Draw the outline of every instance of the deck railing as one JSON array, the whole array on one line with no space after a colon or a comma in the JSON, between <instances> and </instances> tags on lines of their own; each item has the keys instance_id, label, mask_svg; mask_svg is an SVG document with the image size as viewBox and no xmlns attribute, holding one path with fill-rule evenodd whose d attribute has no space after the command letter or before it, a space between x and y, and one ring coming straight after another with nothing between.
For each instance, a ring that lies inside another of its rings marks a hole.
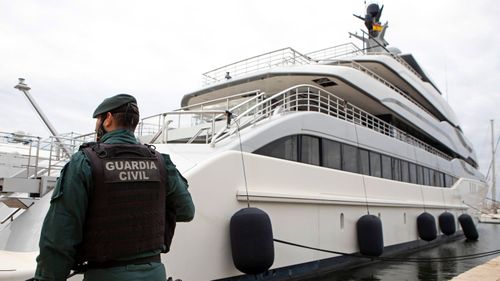
<instances>
[{"instance_id":1,"label":"deck railing","mask_svg":"<svg viewBox=\"0 0 500 281\"><path fill-rule=\"evenodd\" d=\"M204 136L207 143L212 140L216 131L216 122L220 123L222 121L226 122L227 112L238 115L264 99L265 94L259 90L254 90L225 97L184 107L178 110L163 113L143 118L139 124L136 131L136 135L141 136L152 136L148 142L153 143L157 141L162 143L166 143L172 139L169 136L171 130L192 127L198 128L194 136L190 137L192 143L196 137Z\"/></svg>"},{"instance_id":2,"label":"deck railing","mask_svg":"<svg viewBox=\"0 0 500 281\"><path fill-rule=\"evenodd\" d=\"M412 67L402 58L399 55L388 52L367 52L361 49L351 42L327 48L304 54L312 60L317 62L327 60L332 60L341 58L349 56L364 55L382 55L387 56L392 58L398 62L419 78L422 79L424 78Z\"/></svg>"},{"instance_id":3,"label":"deck railing","mask_svg":"<svg viewBox=\"0 0 500 281\"><path fill-rule=\"evenodd\" d=\"M419 78L423 79L421 75L403 59L398 55L386 52L366 52L352 43L347 43L331 47L308 53L304 55L291 48L286 48L260 55L231 64L210 71L203 74L204 79L203 84L207 85L227 79L261 70L279 66L302 64L311 64L328 61L329 64L335 64L349 66L366 73L395 91L429 114L433 118L437 119L432 113L406 93L372 71L358 63L352 60L342 60L341 57L360 55L384 55L390 57L398 62Z\"/></svg>"},{"instance_id":4,"label":"deck railing","mask_svg":"<svg viewBox=\"0 0 500 281\"><path fill-rule=\"evenodd\" d=\"M363 72L368 75L377 80L403 97L424 111L430 115L433 119L440 120L436 116L409 95L388 81L381 76L362 65L354 61L348 60L334 60L330 63L339 65L348 66Z\"/></svg>"},{"instance_id":5,"label":"deck railing","mask_svg":"<svg viewBox=\"0 0 500 281\"><path fill-rule=\"evenodd\" d=\"M364 54L363 50L358 47L352 43L347 43L339 45L319 50L304 54L313 60L317 62L324 60L328 60L340 58L348 56L360 55Z\"/></svg>"},{"instance_id":6,"label":"deck railing","mask_svg":"<svg viewBox=\"0 0 500 281\"><path fill-rule=\"evenodd\" d=\"M391 53L385 52L372 52L367 54L372 55L383 55L388 56L399 62L402 65L412 72L414 75L421 79L423 79L423 77L412 67L402 58L399 55Z\"/></svg>"},{"instance_id":7,"label":"deck railing","mask_svg":"<svg viewBox=\"0 0 500 281\"><path fill-rule=\"evenodd\" d=\"M256 56L214 69L203 74L203 85L207 85L246 74L269 68L289 65L304 64L310 64L310 58L289 47Z\"/></svg>"},{"instance_id":8,"label":"deck railing","mask_svg":"<svg viewBox=\"0 0 500 281\"><path fill-rule=\"evenodd\" d=\"M81 144L95 140L95 133L83 134L69 133L71 134L60 135L56 137L52 136L46 139L40 137L17 133L0 132L0 145L5 153L18 153L20 161L12 168L19 168L19 171L9 176L16 177L35 178L42 175L50 176L56 170L60 170L69 159L64 148L68 149L71 152L76 152Z\"/></svg>"},{"instance_id":9,"label":"deck railing","mask_svg":"<svg viewBox=\"0 0 500 281\"><path fill-rule=\"evenodd\" d=\"M241 130L273 115L289 112L304 111L317 112L361 126L420 148L445 159L450 160L450 156L419 139L371 114L349 103L333 94L318 87L304 84L292 87L271 96L266 96L266 94L259 91L253 91L254 95L235 106L213 110L203 110L203 106L209 103L203 103L187 108L182 111L174 111L152 116L142 120L140 127L147 123L152 119L159 119L152 122L156 127L154 131L155 137L150 143L158 142L165 143L172 141L178 142L191 143L198 137L203 136L205 141L202 143L209 143L213 146L220 141L229 137ZM180 140L169 140L170 130L194 127L196 127L190 136ZM173 124L174 120L183 116L189 116L190 122L180 122ZM233 118L228 116L228 112L232 114ZM222 101L222 105L230 103ZM227 122L230 117L232 122ZM232 97L242 96L240 94Z\"/></svg>"},{"instance_id":10,"label":"deck railing","mask_svg":"<svg viewBox=\"0 0 500 281\"><path fill-rule=\"evenodd\" d=\"M319 112L372 130L418 147L447 160L451 160L451 157L419 139L365 111L351 104L329 92L312 85L298 85L267 98L261 102L256 104L238 116L235 121L231 125L224 128L216 134L211 143L214 145L219 141L232 135L239 130L255 123L276 113L299 111L308 111Z\"/></svg>"},{"instance_id":11,"label":"deck railing","mask_svg":"<svg viewBox=\"0 0 500 281\"><path fill-rule=\"evenodd\" d=\"M365 55L382 55L390 57L398 62L419 78L424 79L421 75L403 59L399 55L387 52L367 52L361 49L351 42L303 54L289 47L256 56L227 65L218 68L207 72L203 74L203 86L229 79L261 70L279 66L292 65L314 64L322 61L339 59L350 56Z\"/></svg>"}]
</instances>

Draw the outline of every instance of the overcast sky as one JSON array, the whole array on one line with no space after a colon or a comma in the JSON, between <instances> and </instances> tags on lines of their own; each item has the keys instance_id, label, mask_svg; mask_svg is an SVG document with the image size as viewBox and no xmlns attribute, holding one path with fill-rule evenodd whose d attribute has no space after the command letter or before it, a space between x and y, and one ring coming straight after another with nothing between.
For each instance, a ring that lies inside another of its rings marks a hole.
<instances>
[{"instance_id":1,"label":"overcast sky","mask_svg":"<svg viewBox=\"0 0 500 281\"><path fill-rule=\"evenodd\" d=\"M136 96L143 116L150 115L178 108L183 95L200 87L202 73L223 65L256 55L289 46L304 53L351 41L347 34L364 28L363 22L353 17L353 13L365 15L363 0L327 1L265 0L161 1L78 1L32 0L14 1L0 0L0 131L23 131L36 135L49 136L48 132L24 97L14 88L18 77L24 77L32 89L31 93L60 133L73 131L83 133L92 131L95 123L90 115L103 98L120 93L129 93ZM498 1L467 1L463 0L417 1L387 0L378 2L385 5L382 21L389 21L386 40L406 53L412 53L441 90L460 120L462 128L477 150L481 170L484 174L491 160L490 135L490 119L496 119L496 132L500 135L500 51L500 6Z\"/></svg>"}]
</instances>

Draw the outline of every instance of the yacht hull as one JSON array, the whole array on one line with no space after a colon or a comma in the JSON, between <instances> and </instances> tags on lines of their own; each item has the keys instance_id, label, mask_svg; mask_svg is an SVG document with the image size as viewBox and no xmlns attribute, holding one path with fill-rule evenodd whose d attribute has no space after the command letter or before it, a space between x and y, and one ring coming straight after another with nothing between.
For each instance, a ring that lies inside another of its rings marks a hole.
<instances>
[{"instance_id":1,"label":"yacht hull","mask_svg":"<svg viewBox=\"0 0 500 281\"><path fill-rule=\"evenodd\" d=\"M197 208L195 220L191 223L178 225L171 252L165 256L168 274L175 279L188 280L210 280L234 277L239 280L241 273L233 266L229 234L229 223L232 215L249 204L266 212L271 220L274 238L311 247L349 253L358 252L356 222L360 217L369 213L380 217L383 227L384 255L440 243L462 236L457 218L469 208L461 203L464 201L477 206L486 193L486 185L478 181L461 179L451 188L428 187L388 180L251 154L243 153L247 187L245 183L241 153L237 151L228 151L192 169L186 174L190 183L190 190ZM337 255L296 247L275 242L275 260L271 270L267 275L283 270L302 274L305 267L308 275L352 265L352 261L344 258L331 260ZM436 240L430 243L418 239L417 218L424 210L436 218L445 211L454 214L457 233L448 237L439 232ZM327 265L322 271L319 267L320 263Z\"/></svg>"}]
</instances>

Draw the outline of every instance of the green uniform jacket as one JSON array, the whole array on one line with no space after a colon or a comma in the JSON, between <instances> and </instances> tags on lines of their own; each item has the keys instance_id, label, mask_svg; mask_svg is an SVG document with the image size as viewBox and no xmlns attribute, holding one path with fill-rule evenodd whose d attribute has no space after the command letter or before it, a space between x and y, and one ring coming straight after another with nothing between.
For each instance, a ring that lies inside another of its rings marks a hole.
<instances>
[{"instance_id":1,"label":"green uniform jacket","mask_svg":"<svg viewBox=\"0 0 500 281\"><path fill-rule=\"evenodd\" d=\"M83 230L88 202L88 194L91 194L93 186L90 162L81 150L72 156L70 161L66 164L62 170L51 199L51 204L42 227L39 245L40 253L37 259L37 266L35 276L36 280L65 280L74 264L78 245L82 242ZM193 219L195 211L191 196L187 189L187 182L178 171L168 155L163 155L171 190L166 195L166 205L175 203L177 221L189 221ZM100 142L112 144L129 143L138 143L133 133L126 130L115 130L104 135ZM145 257L160 253L163 249L159 249L152 252L145 253L129 258Z\"/></svg>"}]
</instances>

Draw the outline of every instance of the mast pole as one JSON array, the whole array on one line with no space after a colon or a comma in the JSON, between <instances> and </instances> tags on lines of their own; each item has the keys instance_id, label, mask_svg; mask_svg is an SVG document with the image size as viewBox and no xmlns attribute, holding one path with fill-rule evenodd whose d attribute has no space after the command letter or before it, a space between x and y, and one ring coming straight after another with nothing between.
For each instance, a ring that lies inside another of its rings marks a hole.
<instances>
[{"instance_id":1,"label":"mast pole","mask_svg":"<svg viewBox=\"0 0 500 281\"><path fill-rule=\"evenodd\" d=\"M28 100L40 117L51 133L56 139L59 143L59 144L68 157L70 157L72 153L71 152L63 143L59 136L58 132L56 130L49 121L48 119L41 109L30 94L29 91L31 88L24 83L25 79L23 78L19 78L19 83L14 87L24 93Z\"/></svg>"},{"instance_id":2,"label":"mast pole","mask_svg":"<svg viewBox=\"0 0 500 281\"><path fill-rule=\"evenodd\" d=\"M496 197L497 199L496 192L496 178L495 171L496 173L495 162L495 149L494 138L495 140L494 131L494 119L491 119L491 134L492 140L491 138L492 156L492 187L491 192L492 192L491 196L494 201L492 201L493 211L493 213L497 214Z\"/></svg>"}]
</instances>

